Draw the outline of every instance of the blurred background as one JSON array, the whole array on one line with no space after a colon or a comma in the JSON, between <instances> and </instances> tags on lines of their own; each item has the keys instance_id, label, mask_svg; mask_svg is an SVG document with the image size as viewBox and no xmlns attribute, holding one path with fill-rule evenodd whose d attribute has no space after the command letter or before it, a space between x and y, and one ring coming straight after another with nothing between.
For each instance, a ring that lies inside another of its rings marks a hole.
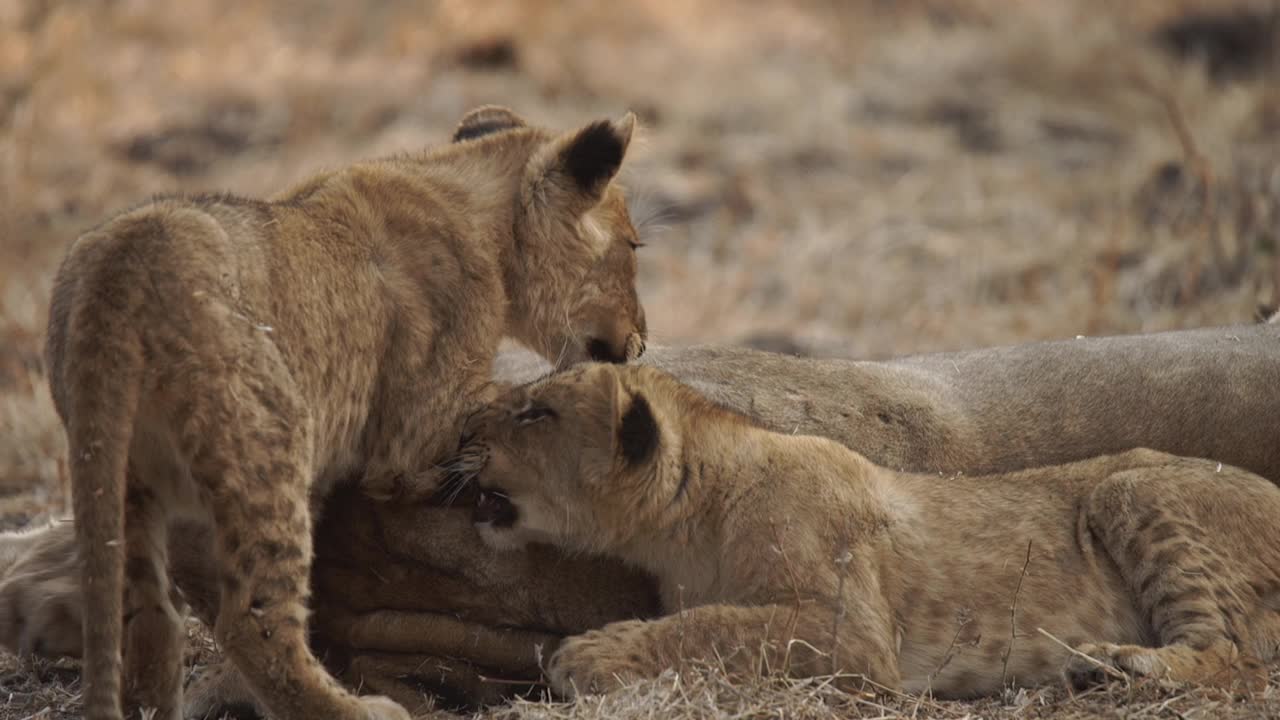
<instances>
[{"instance_id":1,"label":"blurred background","mask_svg":"<svg viewBox=\"0 0 1280 720\"><path fill-rule=\"evenodd\" d=\"M319 169L444 141L465 110L482 103L505 103L538 124L565 128L635 109L645 126L624 175L646 229L640 283L654 337L659 343L744 343L775 350L871 358L1045 339L1253 321L1259 305L1276 303L1280 220L1280 4L1220 1L798 0L794 3L729 0L351 2L2 0L0 12L0 520L11 522L61 508L62 438L46 389L39 356L52 275L69 240L106 215L159 192L224 190L267 196Z\"/></svg>"}]
</instances>

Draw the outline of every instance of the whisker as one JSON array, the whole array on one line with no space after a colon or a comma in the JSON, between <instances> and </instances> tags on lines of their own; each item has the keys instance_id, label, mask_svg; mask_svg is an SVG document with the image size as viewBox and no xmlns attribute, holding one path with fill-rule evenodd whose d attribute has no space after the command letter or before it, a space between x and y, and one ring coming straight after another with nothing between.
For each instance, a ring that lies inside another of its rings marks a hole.
<instances>
[{"instance_id":1,"label":"whisker","mask_svg":"<svg viewBox=\"0 0 1280 720\"><path fill-rule=\"evenodd\" d=\"M564 312L565 338L553 367L557 370L561 368L561 364L566 354L569 350L571 346L580 344L578 335L573 326L569 309L566 308Z\"/></svg>"},{"instance_id":2,"label":"whisker","mask_svg":"<svg viewBox=\"0 0 1280 720\"><path fill-rule=\"evenodd\" d=\"M448 475L445 483L447 492L442 501L447 505L452 505L462 493L479 474L479 470L473 470L469 472L460 472Z\"/></svg>"},{"instance_id":3,"label":"whisker","mask_svg":"<svg viewBox=\"0 0 1280 720\"><path fill-rule=\"evenodd\" d=\"M675 222L678 214L674 204L663 200L652 188L642 187L634 191L628 203L633 227L642 242L646 242L669 230L667 223Z\"/></svg>"},{"instance_id":4,"label":"whisker","mask_svg":"<svg viewBox=\"0 0 1280 720\"><path fill-rule=\"evenodd\" d=\"M452 490L447 496L445 500L446 504L452 505L467 487L475 476L474 474L469 476L463 476L455 480L452 484Z\"/></svg>"}]
</instances>

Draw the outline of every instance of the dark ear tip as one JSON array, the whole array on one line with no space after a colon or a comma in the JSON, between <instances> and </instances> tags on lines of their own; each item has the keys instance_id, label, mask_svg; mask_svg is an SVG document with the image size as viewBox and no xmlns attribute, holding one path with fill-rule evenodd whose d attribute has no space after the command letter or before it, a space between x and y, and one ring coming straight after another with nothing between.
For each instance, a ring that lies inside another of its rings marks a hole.
<instances>
[{"instance_id":1,"label":"dark ear tip","mask_svg":"<svg viewBox=\"0 0 1280 720\"><path fill-rule=\"evenodd\" d=\"M525 122L518 115L508 108L497 105L485 105L473 109L466 113L460 121L452 137L452 142L460 142L507 130L525 126Z\"/></svg>"},{"instance_id":2,"label":"dark ear tip","mask_svg":"<svg viewBox=\"0 0 1280 720\"><path fill-rule=\"evenodd\" d=\"M659 429L650 404L642 394L635 394L621 420L618 431L619 448L624 459L630 465L640 464L651 458L656 451L659 443Z\"/></svg>"},{"instance_id":3,"label":"dark ear tip","mask_svg":"<svg viewBox=\"0 0 1280 720\"><path fill-rule=\"evenodd\" d=\"M601 183L613 177L621 165L630 137L630 131L634 121L629 115L630 122L622 129L607 120L593 122L578 132L567 149L564 158L565 169L583 191L594 191Z\"/></svg>"}]
</instances>

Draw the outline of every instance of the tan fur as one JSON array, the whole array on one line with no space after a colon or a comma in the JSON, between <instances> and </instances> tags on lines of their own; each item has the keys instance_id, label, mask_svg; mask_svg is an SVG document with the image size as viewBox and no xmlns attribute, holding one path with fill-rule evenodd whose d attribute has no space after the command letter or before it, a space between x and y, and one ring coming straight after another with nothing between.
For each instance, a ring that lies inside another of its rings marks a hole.
<instances>
[{"instance_id":1,"label":"tan fur","mask_svg":"<svg viewBox=\"0 0 1280 720\"><path fill-rule=\"evenodd\" d=\"M85 714L92 719L120 719L121 690L163 719L180 717L182 628L168 593L167 528L176 517L211 522L219 595L215 634L271 715L281 718L406 717L404 710L384 698L356 699L331 680L305 646L312 504L355 469L365 493L411 500L433 493L444 471L436 463L457 444L458 425L489 380L491 362L503 335L517 338L561 366L592 356L620 360L643 351L644 320L634 290L634 234L619 190L612 184L635 125L633 116L560 134L526 126L508 110L486 108L465 118L458 132L501 116L507 123L450 145L320 175L270 203L226 197L162 198L116 216L75 241L57 275L49 329L48 364L55 403L68 431L75 520L86 601L101 617L84 625Z\"/></svg>"},{"instance_id":2,"label":"tan fur","mask_svg":"<svg viewBox=\"0 0 1280 720\"><path fill-rule=\"evenodd\" d=\"M650 348L638 363L665 370L713 400L745 414L779 432L819 435L838 441L886 467L941 475L993 473L1067 462L1142 447L1234 464L1280 483L1280 442L1273 441L1280 417L1280 324L1248 324L1149 334L1075 339L904 357L881 361L794 357L733 347ZM527 382L549 371L545 363L524 355L500 358L505 378Z\"/></svg>"},{"instance_id":3,"label":"tan fur","mask_svg":"<svg viewBox=\"0 0 1280 720\"><path fill-rule=\"evenodd\" d=\"M775 433L714 404L668 375L648 367L584 366L513 391L474 418L467 428L486 459L476 482L489 499L476 507L481 536L496 549L543 541L571 550L610 554L657 576L666 618L617 622L564 641L550 662L549 681L562 694L606 689L695 660L722 663L733 672L777 671L800 676L853 673L886 688L961 698L1056 679L1072 657L1038 628L1127 673L1226 685L1259 681L1280 640L1280 487L1230 466L1142 450L1023 472L949 480L888 470L826 438ZM1083 680L1094 668L1072 662L1068 673Z\"/></svg>"},{"instance_id":4,"label":"tan fur","mask_svg":"<svg viewBox=\"0 0 1280 720\"><path fill-rule=\"evenodd\" d=\"M6 645L21 656L78 657L81 653L83 610L79 581L79 568L74 543L74 526L68 521L60 521L0 536L0 585L4 590L5 600L0 605L0 626L6 634Z\"/></svg>"},{"instance_id":5,"label":"tan fur","mask_svg":"<svg viewBox=\"0 0 1280 720\"><path fill-rule=\"evenodd\" d=\"M1268 379L1280 375L1277 326L1250 325L1132 336L1092 338L904 358L882 362L799 358L734 348L650 348L639 361L667 370L705 393L778 431L825 435L859 451L878 464L932 473L941 484L960 473L993 472L1074 460L1145 444L1183 455L1202 453L1280 480L1280 445L1270 441L1280 423L1280 386ZM488 625L548 630L555 635L580 633L608 622L652 613L649 580L617 563L548 553L495 555L480 544L463 509L373 503L345 490L320 520L315 571L320 638L335 658L379 655L409 645L419 666L452 668L450 675L431 674L429 685L475 700L490 700L517 687L504 681L536 678L534 647L527 646L499 659L492 648L469 649L460 657L488 660L470 677L463 659L438 659L453 645L432 631L406 634L404 626L388 622L384 632L368 632L384 610L449 614L456 608L480 638ZM44 648L56 647L55 636L79 638L81 610L78 581L67 563L25 570L20 581L0 584L0 644L17 651L48 635ZM186 541L172 548L170 562L176 581L202 618L214 617L218 595L206 545ZM513 384L532 381L549 371L548 363L522 352L507 352L495 364L496 378ZM229 681L215 673L193 690L192 702L214 707ZM358 669L338 663L351 686L391 686L399 677L374 678L370 664ZM45 536L51 559L74 553L70 525ZM344 627L359 621L367 631L356 639ZM188 540L199 536L185 524L172 533ZM477 675L500 682L450 683ZM592 591L592 586L618 589L607 596Z\"/></svg>"}]
</instances>

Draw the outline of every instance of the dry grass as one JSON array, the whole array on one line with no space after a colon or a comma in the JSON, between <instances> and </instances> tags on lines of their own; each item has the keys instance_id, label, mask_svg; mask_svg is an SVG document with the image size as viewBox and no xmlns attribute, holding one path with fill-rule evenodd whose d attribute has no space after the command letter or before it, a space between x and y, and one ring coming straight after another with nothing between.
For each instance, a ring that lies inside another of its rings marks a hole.
<instances>
[{"instance_id":1,"label":"dry grass","mask_svg":"<svg viewBox=\"0 0 1280 720\"><path fill-rule=\"evenodd\" d=\"M925 696L868 691L851 693L836 689L831 678L731 680L715 667L694 667L602 696L589 696L570 703L540 699L516 700L507 705L466 716L476 720L641 720L664 719L751 720L773 718L792 720L843 718L913 720L917 718L1007 720L1109 718L1247 719L1280 718L1280 672L1273 673L1268 689L1246 697L1211 688L1195 688L1152 681L1120 681L1082 691L1071 691L1066 685L1005 692L1004 696L965 701L941 701ZM69 720L80 717L78 671L74 663L38 661L21 667L11 656L0 658L0 698L8 698L0 708L4 720ZM419 714L425 720L461 720L456 714L438 710Z\"/></svg>"},{"instance_id":2,"label":"dry grass","mask_svg":"<svg viewBox=\"0 0 1280 720\"><path fill-rule=\"evenodd\" d=\"M1075 694L1062 687L1008 692L1005 697L963 702L939 702L927 697L876 693L846 693L834 688L829 677L799 681L759 680L752 682L729 681L720 671L710 668L697 672L669 676L605 696L591 697L573 704L521 701L482 716L494 720L633 720L653 718L691 719L786 718L790 720L842 718L937 718L1003 720L1008 719L1051 718L1059 720L1082 718L1255 718L1280 717L1280 685L1275 684L1266 692L1245 702L1222 691L1165 686L1155 682L1136 684L1118 683Z\"/></svg>"},{"instance_id":3,"label":"dry grass","mask_svg":"<svg viewBox=\"0 0 1280 720\"><path fill-rule=\"evenodd\" d=\"M627 178L668 226L642 252L642 292L656 336L663 343L745 341L872 357L1088 334L1142 331L1251 320L1257 304L1280 301L1280 90L1276 52L1251 59L1252 71L1177 59L1152 41L1153 30L1200 8L1260 3L1165 0L1017 4L994 0L805 0L789 4L747 0L647 0L633 3L380 0L372 3L62 2L0 3L0 523L11 524L63 508L62 437L44 387L39 351L52 273L68 240L105 214L160 191L222 189L264 196L316 169L442 140L466 108L485 102L507 103L541 123L563 125L636 108L648 126ZM673 715L806 715L838 711L866 715L1275 714L1275 693L1241 707L1204 695L1140 689L1135 695L1034 693L1011 703L860 705L814 686L739 688L710 677L687 686L663 682L605 701L619 717L673 704ZM17 718L64 705L54 684L5 669L13 697L0 716ZM499 714L607 714L586 703L575 708L523 705Z\"/></svg>"}]
</instances>

